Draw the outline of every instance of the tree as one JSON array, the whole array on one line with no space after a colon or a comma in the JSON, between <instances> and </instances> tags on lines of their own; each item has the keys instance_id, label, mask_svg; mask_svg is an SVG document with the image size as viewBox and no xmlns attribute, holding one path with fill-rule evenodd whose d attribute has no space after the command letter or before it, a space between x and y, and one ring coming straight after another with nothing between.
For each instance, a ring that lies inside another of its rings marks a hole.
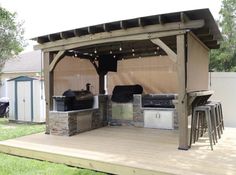
<instances>
[{"instance_id":1,"label":"tree","mask_svg":"<svg viewBox=\"0 0 236 175\"><path fill-rule=\"evenodd\" d=\"M236 71L236 0L222 0L222 4L220 12L221 17L219 22L220 28L221 26L223 39L220 43L220 49L216 50L212 50L210 56L210 70L223 71Z\"/></svg>"},{"instance_id":2,"label":"tree","mask_svg":"<svg viewBox=\"0 0 236 175\"><path fill-rule=\"evenodd\" d=\"M25 44L23 37L24 31L22 27L22 23L16 21L16 13L11 13L5 9L0 6L0 72L6 61L7 60L10 58L11 58L16 55L23 50L23 47Z\"/></svg>"}]
</instances>

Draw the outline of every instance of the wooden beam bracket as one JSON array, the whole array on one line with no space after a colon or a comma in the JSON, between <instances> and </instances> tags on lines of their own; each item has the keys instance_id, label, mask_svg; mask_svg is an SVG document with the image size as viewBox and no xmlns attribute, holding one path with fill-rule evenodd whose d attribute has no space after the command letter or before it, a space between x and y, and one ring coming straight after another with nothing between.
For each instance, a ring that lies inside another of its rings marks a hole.
<instances>
[{"instance_id":1,"label":"wooden beam bracket","mask_svg":"<svg viewBox=\"0 0 236 175\"><path fill-rule=\"evenodd\" d=\"M151 39L151 42L157 45L163 49L165 51L172 61L177 62L177 54L171 49L162 41L158 38L154 39Z\"/></svg>"},{"instance_id":2,"label":"wooden beam bracket","mask_svg":"<svg viewBox=\"0 0 236 175\"><path fill-rule=\"evenodd\" d=\"M63 51L59 51L51 63L50 62L49 68L49 72L52 72L54 69L57 63L63 58L65 54L65 50L61 50Z\"/></svg>"}]
</instances>

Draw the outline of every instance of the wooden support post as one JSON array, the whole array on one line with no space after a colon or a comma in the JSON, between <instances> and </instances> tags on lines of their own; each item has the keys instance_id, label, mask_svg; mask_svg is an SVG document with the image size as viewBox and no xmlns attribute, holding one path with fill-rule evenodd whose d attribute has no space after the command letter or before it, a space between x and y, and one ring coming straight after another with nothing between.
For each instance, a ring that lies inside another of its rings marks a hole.
<instances>
[{"instance_id":1,"label":"wooden support post","mask_svg":"<svg viewBox=\"0 0 236 175\"><path fill-rule=\"evenodd\" d=\"M49 52L44 52L43 56L44 68L44 74L45 92L46 110L46 134L48 134L50 133L49 122L49 111L52 110L53 104L52 98L53 92L53 70L51 73L49 70L49 66L51 62L53 59L53 55Z\"/></svg>"},{"instance_id":2,"label":"wooden support post","mask_svg":"<svg viewBox=\"0 0 236 175\"><path fill-rule=\"evenodd\" d=\"M179 146L178 148L182 150L187 150L189 149L188 142L188 118L187 103L186 84L186 59L186 50L185 35L183 34L181 35L177 35L177 62L178 80L179 84L178 97L178 110L179 130Z\"/></svg>"},{"instance_id":3,"label":"wooden support post","mask_svg":"<svg viewBox=\"0 0 236 175\"><path fill-rule=\"evenodd\" d=\"M105 74L104 73L100 73L99 76L99 94L105 94Z\"/></svg>"}]
</instances>

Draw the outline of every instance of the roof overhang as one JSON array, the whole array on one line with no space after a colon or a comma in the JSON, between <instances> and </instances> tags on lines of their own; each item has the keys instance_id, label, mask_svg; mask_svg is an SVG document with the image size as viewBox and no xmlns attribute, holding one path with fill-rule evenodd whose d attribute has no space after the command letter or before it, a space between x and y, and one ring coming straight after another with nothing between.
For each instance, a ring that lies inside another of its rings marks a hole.
<instances>
[{"instance_id":1,"label":"roof overhang","mask_svg":"<svg viewBox=\"0 0 236 175\"><path fill-rule=\"evenodd\" d=\"M153 54L157 46L149 40L157 38L161 38L172 50L176 50L176 40L173 36L191 31L208 49L216 49L220 47L218 41L222 39L222 37L217 25L209 9L200 9L198 10L194 10L149 16L131 19L112 22L91 26L55 33L34 38L39 44L34 47L36 49L40 49L44 51L77 50L78 54L82 53L92 54L95 49L106 52L109 50L117 50L117 53L121 45L126 45L126 50L132 50L132 46L135 45L135 47L142 46L143 49L150 49ZM132 52L128 53L132 55Z\"/></svg>"}]
</instances>

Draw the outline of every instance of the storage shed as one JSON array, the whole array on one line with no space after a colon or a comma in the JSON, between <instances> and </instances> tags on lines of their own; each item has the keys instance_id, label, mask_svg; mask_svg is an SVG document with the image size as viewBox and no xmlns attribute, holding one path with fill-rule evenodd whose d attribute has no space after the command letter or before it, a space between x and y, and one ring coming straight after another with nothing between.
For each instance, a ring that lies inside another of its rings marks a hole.
<instances>
[{"instance_id":1,"label":"storage shed","mask_svg":"<svg viewBox=\"0 0 236 175\"><path fill-rule=\"evenodd\" d=\"M36 122L38 123L45 122L45 103L43 98L44 94L43 85L42 81L39 79L29 77L25 76L19 76L19 77L11 79L7 81L8 94L7 95L9 98L9 120L13 121L26 122Z\"/></svg>"}]
</instances>

